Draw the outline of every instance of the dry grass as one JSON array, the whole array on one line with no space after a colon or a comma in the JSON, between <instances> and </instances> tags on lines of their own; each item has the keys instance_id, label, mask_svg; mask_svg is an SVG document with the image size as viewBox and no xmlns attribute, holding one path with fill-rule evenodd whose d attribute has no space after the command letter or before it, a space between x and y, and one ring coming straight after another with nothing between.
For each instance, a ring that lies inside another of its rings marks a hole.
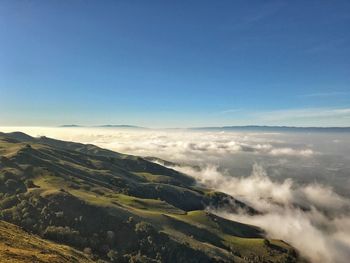
<instances>
[{"instance_id":1,"label":"dry grass","mask_svg":"<svg viewBox=\"0 0 350 263\"><path fill-rule=\"evenodd\" d=\"M48 263L89 262L94 262L80 252L67 246L61 245L48 241L42 239L34 235L28 233L16 226L2 221L0 221L0 263L7 262L29 263L36 262Z\"/></svg>"}]
</instances>

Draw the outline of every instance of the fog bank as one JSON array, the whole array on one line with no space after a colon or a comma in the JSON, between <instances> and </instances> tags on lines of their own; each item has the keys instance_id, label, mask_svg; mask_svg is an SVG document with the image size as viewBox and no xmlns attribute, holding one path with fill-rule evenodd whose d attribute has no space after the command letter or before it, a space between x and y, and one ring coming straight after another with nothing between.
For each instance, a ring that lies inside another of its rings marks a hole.
<instances>
[{"instance_id":1,"label":"fog bank","mask_svg":"<svg viewBox=\"0 0 350 263\"><path fill-rule=\"evenodd\" d=\"M335 193L331 187L321 185L316 183L302 186L295 184L291 178L281 182L272 181L268 176L262 166L255 164L251 175L247 177L235 177L219 172L217 167L207 166L200 170L189 167L174 167L178 170L191 175L201 184L230 194L261 212L261 215L250 215L242 211L236 214L221 210L211 211L221 216L234 220L258 226L267 231L269 237L284 240L299 250L301 254L313 262L332 262L347 263L350 256L350 200Z\"/></svg>"}]
</instances>

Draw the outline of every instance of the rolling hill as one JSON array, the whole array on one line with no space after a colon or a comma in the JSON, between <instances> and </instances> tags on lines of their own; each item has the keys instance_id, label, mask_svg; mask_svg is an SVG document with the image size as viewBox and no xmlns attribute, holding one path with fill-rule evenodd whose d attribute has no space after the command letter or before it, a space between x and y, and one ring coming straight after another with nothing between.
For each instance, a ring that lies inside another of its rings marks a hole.
<instances>
[{"instance_id":1,"label":"rolling hill","mask_svg":"<svg viewBox=\"0 0 350 263\"><path fill-rule=\"evenodd\" d=\"M8 231L1 235L0 244L2 249L12 233L25 240L28 236L34 234L47 241L40 241L44 249L70 255L61 244L71 247L71 252L78 262L100 261L115 262L304 262L295 250L283 241L267 239L263 231L257 227L227 220L206 211L206 207L223 208L232 210L245 209L250 213L259 213L228 195L209 189L198 187L193 179L186 175L139 157L114 152L91 145L56 140L45 137L34 138L22 133L0 133L0 221L0 227L7 225L3 221L22 227L26 232L11 225ZM29 249L27 245L18 248L26 255L40 253Z\"/></svg>"}]
</instances>

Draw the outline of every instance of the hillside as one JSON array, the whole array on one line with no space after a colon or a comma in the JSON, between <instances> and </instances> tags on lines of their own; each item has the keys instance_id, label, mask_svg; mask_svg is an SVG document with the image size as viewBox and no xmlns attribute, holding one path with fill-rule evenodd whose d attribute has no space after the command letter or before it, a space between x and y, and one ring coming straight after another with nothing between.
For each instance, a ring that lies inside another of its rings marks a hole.
<instances>
[{"instance_id":1,"label":"hillside","mask_svg":"<svg viewBox=\"0 0 350 263\"><path fill-rule=\"evenodd\" d=\"M295 250L282 241L266 239L262 230L256 227L226 220L205 211L206 207L223 207L230 210L245 209L252 214L258 212L225 194L197 187L194 180L186 175L151 162L139 157L121 154L94 146L56 140L44 137L34 138L22 133L0 134L0 219L21 226L28 232L36 234L43 238L67 245L84 252L90 259L117 262L301 262Z\"/></svg>"},{"instance_id":2,"label":"hillside","mask_svg":"<svg viewBox=\"0 0 350 263\"><path fill-rule=\"evenodd\" d=\"M58 244L48 241L42 239L37 236L32 235L24 231L17 226L1 221L0 222L0 262L9 263L28 263L32 262L53 263L87 262L94 262L89 257L78 251L70 247Z\"/></svg>"}]
</instances>

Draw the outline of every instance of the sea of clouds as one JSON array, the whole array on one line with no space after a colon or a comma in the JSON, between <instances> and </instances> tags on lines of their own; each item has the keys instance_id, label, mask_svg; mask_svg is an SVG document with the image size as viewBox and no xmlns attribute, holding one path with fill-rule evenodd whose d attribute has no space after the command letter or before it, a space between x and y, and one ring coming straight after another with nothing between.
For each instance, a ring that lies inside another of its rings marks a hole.
<instances>
[{"instance_id":1,"label":"sea of clouds","mask_svg":"<svg viewBox=\"0 0 350 263\"><path fill-rule=\"evenodd\" d=\"M246 177L234 177L219 171L217 167L209 165L200 170L189 167L174 167L177 169L194 177L203 185L214 188L232 195L261 212L259 215L251 215L243 210L238 213L217 210L213 212L221 216L237 221L258 226L264 229L270 237L284 240L299 250L303 256L314 262L337 262L342 263L349 262L350 252L350 199L339 195L333 191L331 187L316 183L303 185L298 185L290 177L282 182L272 180L261 165L255 164L251 175Z\"/></svg>"},{"instance_id":2,"label":"sea of clouds","mask_svg":"<svg viewBox=\"0 0 350 263\"><path fill-rule=\"evenodd\" d=\"M257 209L261 214L251 216L243 211L234 214L227 211L213 211L221 216L246 223L261 226L271 238L282 239L298 249L301 254L313 262L338 263L349 263L350 253L350 134L306 133L246 133L211 131L122 129L104 128L73 128L7 127L0 130L6 132L19 130L34 136L46 136L59 139L89 143L120 152L136 155L158 157L175 163L172 167L195 178L199 184L227 193Z\"/></svg>"}]
</instances>

